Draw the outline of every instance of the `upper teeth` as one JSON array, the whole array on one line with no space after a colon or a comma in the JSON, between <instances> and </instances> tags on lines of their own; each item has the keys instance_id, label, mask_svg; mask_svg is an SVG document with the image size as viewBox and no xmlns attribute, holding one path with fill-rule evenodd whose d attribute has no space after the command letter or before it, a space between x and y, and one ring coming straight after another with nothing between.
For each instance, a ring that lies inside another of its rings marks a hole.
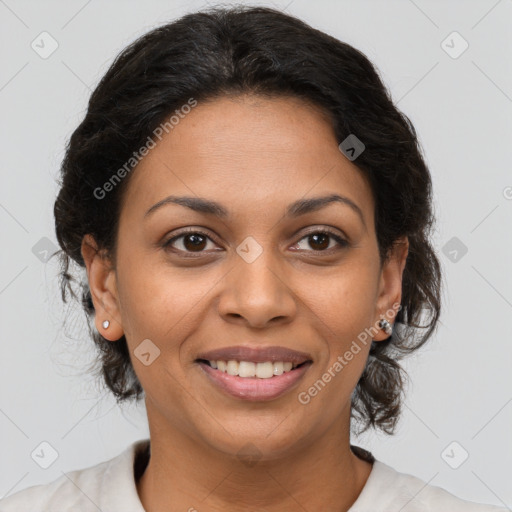
<instances>
[{"instance_id":1,"label":"upper teeth","mask_svg":"<svg viewBox=\"0 0 512 512\"><path fill-rule=\"evenodd\" d=\"M208 361L211 367L234 376L247 377L270 378L275 375L277 376L290 371L298 365L297 363L287 362L254 362L230 360L230 361L219 360L217 361Z\"/></svg>"}]
</instances>

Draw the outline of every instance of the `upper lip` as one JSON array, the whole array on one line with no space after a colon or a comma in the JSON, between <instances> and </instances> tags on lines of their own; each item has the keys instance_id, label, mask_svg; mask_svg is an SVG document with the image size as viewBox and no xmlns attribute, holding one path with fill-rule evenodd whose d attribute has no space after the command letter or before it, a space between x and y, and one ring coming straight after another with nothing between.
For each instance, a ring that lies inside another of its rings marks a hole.
<instances>
[{"instance_id":1,"label":"upper lip","mask_svg":"<svg viewBox=\"0 0 512 512\"><path fill-rule=\"evenodd\" d=\"M199 354L197 359L202 359L212 361L216 361L221 360L226 361L233 360L237 361L260 362L291 362L297 364L301 364L312 359L310 355L306 353L297 351L289 348L278 346L256 347L255 348L244 346L231 346L233 347L220 348Z\"/></svg>"}]
</instances>

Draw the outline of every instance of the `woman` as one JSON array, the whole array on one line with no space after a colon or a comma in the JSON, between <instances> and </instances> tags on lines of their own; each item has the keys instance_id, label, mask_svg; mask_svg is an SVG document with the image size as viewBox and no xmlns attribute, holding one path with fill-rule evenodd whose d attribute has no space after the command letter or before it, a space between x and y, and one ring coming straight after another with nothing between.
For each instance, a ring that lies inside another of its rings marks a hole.
<instances>
[{"instance_id":1,"label":"woman","mask_svg":"<svg viewBox=\"0 0 512 512\"><path fill-rule=\"evenodd\" d=\"M487 511L504 509L471 503L384 464L367 451L350 443L351 426L393 433L402 406L403 372L398 361L424 344L433 335L440 313L440 266L428 237L433 223L431 177L420 152L414 127L394 106L374 67L361 52L272 8L237 8L193 13L142 36L120 54L92 94L85 119L72 135L62 167L62 184L55 205L56 232L63 251L63 294L76 292L67 266L74 261L86 270L82 300L99 350L104 381L119 401L145 398L151 439L135 442L116 458L17 493L1 502L1 512L25 510L182 511L428 511Z\"/></svg>"}]
</instances>

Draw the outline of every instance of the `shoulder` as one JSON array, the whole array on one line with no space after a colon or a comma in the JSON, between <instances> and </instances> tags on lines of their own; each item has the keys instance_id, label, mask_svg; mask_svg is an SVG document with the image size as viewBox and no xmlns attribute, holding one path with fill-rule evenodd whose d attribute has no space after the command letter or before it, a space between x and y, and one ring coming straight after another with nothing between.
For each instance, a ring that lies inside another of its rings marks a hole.
<instances>
[{"instance_id":1,"label":"shoulder","mask_svg":"<svg viewBox=\"0 0 512 512\"><path fill-rule=\"evenodd\" d=\"M104 476L109 465L108 461L95 466L66 473L57 479L47 484L35 485L22 490L0 501L0 512L6 512L26 510L35 510L47 512L74 508L88 512L93 509L98 510L93 504L99 493L99 483Z\"/></svg>"},{"instance_id":2,"label":"shoulder","mask_svg":"<svg viewBox=\"0 0 512 512\"><path fill-rule=\"evenodd\" d=\"M504 512L508 509L490 505L474 503L457 497L443 488L430 484L415 476L400 472L380 461L375 461L369 477L361 493L349 512L445 512Z\"/></svg>"},{"instance_id":3,"label":"shoulder","mask_svg":"<svg viewBox=\"0 0 512 512\"><path fill-rule=\"evenodd\" d=\"M149 440L140 440L130 445L119 455L109 460L90 467L69 472L50 483L32 486L0 500L0 512L15 512L36 510L40 512L61 512L74 509L83 512L96 512L100 510L111 510L121 506L125 512L143 512L136 489L134 477L134 461L136 454L147 447Z\"/></svg>"}]
</instances>

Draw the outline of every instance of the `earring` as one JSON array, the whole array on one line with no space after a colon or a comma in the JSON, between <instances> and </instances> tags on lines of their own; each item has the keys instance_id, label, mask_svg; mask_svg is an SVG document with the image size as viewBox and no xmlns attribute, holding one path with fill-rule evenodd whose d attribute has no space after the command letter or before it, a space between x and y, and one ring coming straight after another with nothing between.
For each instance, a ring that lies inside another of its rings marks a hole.
<instances>
[{"instance_id":1,"label":"earring","mask_svg":"<svg viewBox=\"0 0 512 512\"><path fill-rule=\"evenodd\" d=\"M391 335L392 333L392 327L391 325L386 319L382 318L379 322L379 328L380 328L385 331L386 334Z\"/></svg>"},{"instance_id":2,"label":"earring","mask_svg":"<svg viewBox=\"0 0 512 512\"><path fill-rule=\"evenodd\" d=\"M108 328L110 324L111 323L107 320L106 320L104 321L103 321L102 325L104 329L108 329Z\"/></svg>"}]
</instances>

